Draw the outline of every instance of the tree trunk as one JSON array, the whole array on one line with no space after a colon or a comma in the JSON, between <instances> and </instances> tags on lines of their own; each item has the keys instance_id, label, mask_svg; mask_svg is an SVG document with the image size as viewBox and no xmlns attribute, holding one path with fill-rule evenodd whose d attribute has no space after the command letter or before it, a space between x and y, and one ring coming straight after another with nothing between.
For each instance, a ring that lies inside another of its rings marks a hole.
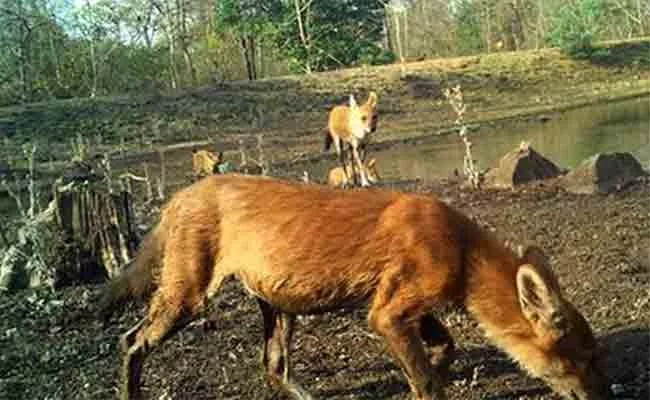
<instances>
[{"instance_id":1,"label":"tree trunk","mask_svg":"<svg viewBox=\"0 0 650 400\"><path fill-rule=\"evenodd\" d=\"M135 230L132 206L132 199L130 193L111 194L107 191L90 185L83 184L79 185L74 184L68 188L55 187L56 217L56 223L63 233L67 242L72 243L75 250L71 270L64 273L64 280L81 281L102 276L113 277L120 273L122 269L134 256L138 242Z\"/></svg>"},{"instance_id":2,"label":"tree trunk","mask_svg":"<svg viewBox=\"0 0 650 400\"><path fill-rule=\"evenodd\" d=\"M390 33L389 24L389 10L388 6L385 6L384 11L384 17L382 23L382 34L383 44L384 50L391 52L394 51Z\"/></svg>"},{"instance_id":3,"label":"tree trunk","mask_svg":"<svg viewBox=\"0 0 650 400\"><path fill-rule=\"evenodd\" d=\"M191 81L191 85L196 85L197 81L197 77L196 72L188 45L188 34L186 16L186 11L185 2L180 0L176 0L177 18L177 22L176 24L179 28L179 42L187 70L189 73Z\"/></svg>"},{"instance_id":4,"label":"tree trunk","mask_svg":"<svg viewBox=\"0 0 650 400\"><path fill-rule=\"evenodd\" d=\"M486 43L486 47L487 53L491 52L492 48L491 43L492 45L492 16L490 10L490 6L486 1L484 15L485 15L486 31L486 35L485 39Z\"/></svg>"},{"instance_id":5,"label":"tree trunk","mask_svg":"<svg viewBox=\"0 0 650 400\"><path fill-rule=\"evenodd\" d=\"M544 17L544 5L543 0L538 0L538 9L536 32L536 42L535 46L537 50L543 47L544 39L546 33Z\"/></svg>"},{"instance_id":6,"label":"tree trunk","mask_svg":"<svg viewBox=\"0 0 650 400\"><path fill-rule=\"evenodd\" d=\"M159 7L159 11L163 13L165 22L164 27L165 32L168 40L168 49L170 73L170 84L172 89L177 89L178 85L178 73L176 63L176 55L175 40L174 32L173 21L171 13L171 8L167 0L164 3L164 10Z\"/></svg>"},{"instance_id":7,"label":"tree trunk","mask_svg":"<svg viewBox=\"0 0 650 400\"><path fill-rule=\"evenodd\" d=\"M256 48L256 41L254 36L250 35L248 38L248 55L250 58L250 64L252 68L252 75L253 79L251 80L256 80L258 76L257 74L256 53L257 53Z\"/></svg>"},{"instance_id":8,"label":"tree trunk","mask_svg":"<svg viewBox=\"0 0 650 400\"><path fill-rule=\"evenodd\" d=\"M252 81L257 79L256 73L255 62L255 53L254 42L252 37L246 34L242 34L240 41L242 57L246 67L248 80Z\"/></svg>"},{"instance_id":9,"label":"tree trunk","mask_svg":"<svg viewBox=\"0 0 650 400\"><path fill-rule=\"evenodd\" d=\"M49 46L50 52L50 56L54 65L56 84L59 89L68 89L64 81L63 76L61 70L61 64L59 55L59 51L56 47L54 41L54 36L56 36L52 33L48 35Z\"/></svg>"},{"instance_id":10,"label":"tree trunk","mask_svg":"<svg viewBox=\"0 0 650 400\"><path fill-rule=\"evenodd\" d=\"M197 83L197 79L196 70L193 64L193 61L188 47L185 42L184 40L182 44L183 48L183 53L186 66L190 74L192 85L196 85Z\"/></svg>"},{"instance_id":11,"label":"tree trunk","mask_svg":"<svg viewBox=\"0 0 650 400\"><path fill-rule=\"evenodd\" d=\"M296 17L297 19L299 31L299 36L304 47L306 51L307 55L305 63L305 69L307 73L311 73L312 71L310 63L310 45L306 31L305 26L303 18L303 11L301 8L300 0L295 0ZM309 11L303 10L307 13Z\"/></svg>"},{"instance_id":12,"label":"tree trunk","mask_svg":"<svg viewBox=\"0 0 650 400\"><path fill-rule=\"evenodd\" d=\"M403 52L401 36L401 32L399 18L399 13L395 11L393 11L394 20L395 28L395 32L396 44L398 52L398 56L400 60L400 62L404 62L404 56Z\"/></svg>"},{"instance_id":13,"label":"tree trunk","mask_svg":"<svg viewBox=\"0 0 650 400\"><path fill-rule=\"evenodd\" d=\"M256 68L256 78L264 78L266 71L265 72L264 54L263 50L264 46L264 42L262 42L261 46L260 43L256 43L255 49L256 49L257 58L258 62L257 64L260 68Z\"/></svg>"},{"instance_id":14,"label":"tree trunk","mask_svg":"<svg viewBox=\"0 0 650 400\"><path fill-rule=\"evenodd\" d=\"M511 24L511 29L515 46L515 50L519 51L523 48L525 43L526 39L524 32L524 23L521 10L517 0L513 0L511 4L512 9Z\"/></svg>"},{"instance_id":15,"label":"tree trunk","mask_svg":"<svg viewBox=\"0 0 650 400\"><path fill-rule=\"evenodd\" d=\"M30 58L31 53L30 38L32 27L29 26L28 18L24 9L22 1L18 1L17 4L18 10L19 42L17 50L20 86L21 86L21 103L27 103L31 101L32 89L32 80L30 72L31 65Z\"/></svg>"},{"instance_id":16,"label":"tree trunk","mask_svg":"<svg viewBox=\"0 0 650 400\"><path fill-rule=\"evenodd\" d=\"M409 9L405 8L402 14L403 14L404 30L404 40L403 44L404 58L408 58L410 53L409 48L410 50L409 39L409 27L408 14L408 10Z\"/></svg>"},{"instance_id":17,"label":"tree trunk","mask_svg":"<svg viewBox=\"0 0 650 400\"><path fill-rule=\"evenodd\" d=\"M91 74L92 74L91 79L90 98L96 98L97 84L97 58L95 50L95 43L93 37L90 44L90 52Z\"/></svg>"}]
</instances>

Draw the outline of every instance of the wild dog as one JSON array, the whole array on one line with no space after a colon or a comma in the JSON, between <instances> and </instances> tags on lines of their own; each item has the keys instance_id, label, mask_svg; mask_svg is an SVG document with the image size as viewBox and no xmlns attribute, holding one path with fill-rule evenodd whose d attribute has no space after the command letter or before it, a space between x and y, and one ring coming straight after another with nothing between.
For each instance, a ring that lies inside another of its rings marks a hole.
<instances>
[{"instance_id":1,"label":"wild dog","mask_svg":"<svg viewBox=\"0 0 650 400\"><path fill-rule=\"evenodd\" d=\"M223 152L215 153L205 150L193 150L192 155L193 172L195 179L205 176L213 174L217 171L217 167L223 160Z\"/></svg>"},{"instance_id":2,"label":"wild dog","mask_svg":"<svg viewBox=\"0 0 650 400\"><path fill-rule=\"evenodd\" d=\"M360 172L361 182L362 186L369 186L368 180L363 168L362 158L359 152L361 148L365 149L370 134L376 130L378 121L378 114L376 113L377 97L376 92L370 92L369 96L365 104L359 106L356 101L353 95L349 95L349 106L341 105L335 106L330 112L328 122L328 129L325 134L324 151L328 151L333 142L341 167L345 170L346 167L344 143L348 143L352 151L353 163L352 170L355 163ZM346 172L345 177L345 184L346 186L350 178Z\"/></svg>"},{"instance_id":3,"label":"wild dog","mask_svg":"<svg viewBox=\"0 0 650 400\"><path fill-rule=\"evenodd\" d=\"M142 366L147 355L166 338L195 318L206 302L215 295L226 278L235 276L258 300L264 320L262 362L269 376L299 400L311 397L295 383L289 358L295 315L316 314L344 307L370 306L367 318L370 328L379 335L406 376L415 400L445 399L441 366L448 365L451 351L435 366L425 355L425 347L453 349L453 340L444 325L430 313L445 303L462 304L479 323L489 338L533 375L541 378L567 399L592 400L607 399L609 386L603 371L601 353L587 321L563 294L543 252L532 246L518 255L466 216L433 197L382 190L352 191L235 174L210 176L176 193L163 209L159 224L151 231L126 277L119 277L107 286L102 304L115 304L115 299L128 297L131 290L156 287L146 316L121 337L123 352L121 399L138 399Z\"/></svg>"},{"instance_id":4,"label":"wild dog","mask_svg":"<svg viewBox=\"0 0 650 400\"><path fill-rule=\"evenodd\" d=\"M352 176L354 172L351 164L346 164L345 172L342 167L336 167L330 170L328 174L328 183L330 186L339 187L343 186L345 182L347 176ZM366 175L369 182L374 184L380 180L376 165L376 161L374 158L369 160L367 164L362 167Z\"/></svg>"}]
</instances>

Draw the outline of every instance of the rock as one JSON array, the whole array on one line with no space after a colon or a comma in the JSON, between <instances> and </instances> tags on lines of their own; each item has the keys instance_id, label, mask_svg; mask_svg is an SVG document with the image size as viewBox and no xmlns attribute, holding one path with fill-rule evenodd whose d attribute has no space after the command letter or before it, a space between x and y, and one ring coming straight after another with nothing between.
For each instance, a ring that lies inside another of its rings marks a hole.
<instances>
[{"instance_id":1,"label":"rock","mask_svg":"<svg viewBox=\"0 0 650 400\"><path fill-rule=\"evenodd\" d=\"M579 194L610 193L620 190L630 184L634 182L639 178L647 175L638 161L629 153L613 152L615 153L599 153L585 160L575 169L570 172L560 180L560 184L570 192Z\"/></svg>"},{"instance_id":2,"label":"rock","mask_svg":"<svg viewBox=\"0 0 650 400\"><path fill-rule=\"evenodd\" d=\"M485 186L489 187L508 188L533 181L554 178L562 174L562 171L552 162L541 155L526 143L522 143L520 147L508 153L500 159L497 165L489 170L485 175Z\"/></svg>"}]
</instances>

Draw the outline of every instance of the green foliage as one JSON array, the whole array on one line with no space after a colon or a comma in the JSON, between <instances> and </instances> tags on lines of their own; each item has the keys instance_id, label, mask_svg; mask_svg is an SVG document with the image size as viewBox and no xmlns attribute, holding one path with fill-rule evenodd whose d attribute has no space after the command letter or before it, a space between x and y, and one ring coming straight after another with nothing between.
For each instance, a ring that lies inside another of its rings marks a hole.
<instances>
[{"instance_id":1,"label":"green foliage","mask_svg":"<svg viewBox=\"0 0 650 400\"><path fill-rule=\"evenodd\" d=\"M458 49L461 54L470 54L479 52L484 49L484 42L481 35L481 26L480 13L478 7L481 5L471 0L462 0L458 3L454 17L457 27L456 34L456 38Z\"/></svg>"},{"instance_id":2,"label":"green foliage","mask_svg":"<svg viewBox=\"0 0 650 400\"><path fill-rule=\"evenodd\" d=\"M280 26L276 36L276 41L283 54L287 57L291 71L304 72L308 65L311 70L319 71L359 64L379 64L392 60L394 56L383 51L379 45L384 14L384 6L380 0L360 0L352 2L344 0L333 0L326 2L312 2L302 15L306 39L306 43L301 39L295 8L289 7L285 13L285 21Z\"/></svg>"},{"instance_id":3,"label":"green foliage","mask_svg":"<svg viewBox=\"0 0 650 400\"><path fill-rule=\"evenodd\" d=\"M648 65L648 51L634 50L629 58L626 53L594 48L593 41L647 35L647 23L643 18L643 9L635 6L644 2L601 0L555 0L514 2L475 0L456 0L452 2L432 2L428 0L221 0L206 2L190 0L154 2L150 0L93 0L89 1L49 0L0 0L0 105L34 102L56 98L84 97L159 90L190 85L206 85L229 80L274 76L291 72L319 71L357 65L374 65L394 62L395 55L383 49L381 42L395 36L396 23L384 20L386 9L405 9L399 15L404 24L400 34L400 48L411 54L471 54L485 51L487 39L507 38L506 47L517 38L517 48L539 47L541 38L575 56L606 64ZM304 35L299 32L296 2L303 27ZM391 37L383 38L384 21ZM522 31L515 36L514 21Z\"/></svg>"},{"instance_id":4,"label":"green foliage","mask_svg":"<svg viewBox=\"0 0 650 400\"><path fill-rule=\"evenodd\" d=\"M389 51L383 49L373 44L364 49L362 47L359 57L358 63L362 65L380 65L389 64L395 62L397 58L395 54Z\"/></svg>"},{"instance_id":5,"label":"green foliage","mask_svg":"<svg viewBox=\"0 0 650 400\"><path fill-rule=\"evenodd\" d=\"M280 0L221 0L216 2L216 8L217 26L221 29L229 29L244 33L258 35L270 29L274 23L278 22L284 11L283 5Z\"/></svg>"},{"instance_id":6,"label":"green foliage","mask_svg":"<svg viewBox=\"0 0 650 400\"><path fill-rule=\"evenodd\" d=\"M598 39L599 35L607 26L608 5L607 0L578 0L574 2L568 2L561 6L558 10L552 21L553 27L550 32L549 41L552 45L560 47L564 52L577 58L582 58L589 57L593 51L593 44L594 40Z\"/></svg>"}]
</instances>

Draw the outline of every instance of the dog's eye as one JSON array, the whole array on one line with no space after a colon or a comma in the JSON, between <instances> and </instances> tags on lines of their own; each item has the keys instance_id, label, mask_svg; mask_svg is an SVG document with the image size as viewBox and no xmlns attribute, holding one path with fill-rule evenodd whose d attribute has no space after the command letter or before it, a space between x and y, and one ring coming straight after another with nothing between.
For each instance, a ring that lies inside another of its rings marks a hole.
<instances>
[{"instance_id":1,"label":"dog's eye","mask_svg":"<svg viewBox=\"0 0 650 400\"><path fill-rule=\"evenodd\" d=\"M361 119L364 123L365 122L367 121L367 116L362 116Z\"/></svg>"}]
</instances>

